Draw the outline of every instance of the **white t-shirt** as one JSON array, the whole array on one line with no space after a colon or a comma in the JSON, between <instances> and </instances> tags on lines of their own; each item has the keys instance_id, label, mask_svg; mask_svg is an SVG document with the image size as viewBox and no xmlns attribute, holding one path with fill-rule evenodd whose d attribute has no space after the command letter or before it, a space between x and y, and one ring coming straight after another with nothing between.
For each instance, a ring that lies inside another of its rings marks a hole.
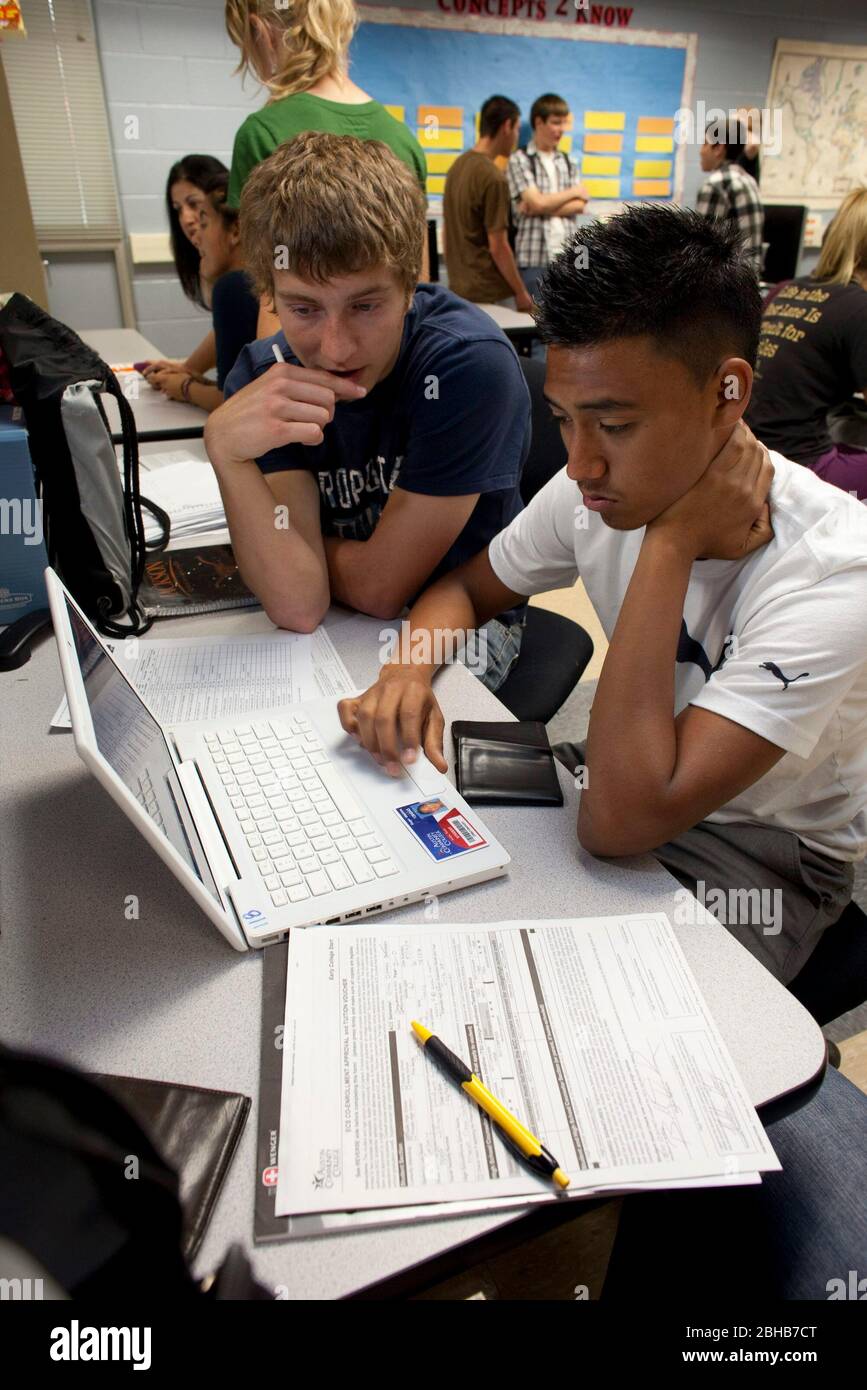
<instances>
[{"instance_id":1,"label":"white t-shirt","mask_svg":"<svg viewBox=\"0 0 867 1390\"><path fill-rule=\"evenodd\" d=\"M547 252L549 260L553 260L559 253L566 238L567 229L565 219L555 216L545 219L547 230ZM556 191L559 187L556 164L552 154L537 150L536 155L541 161L547 173L550 188Z\"/></svg>"},{"instance_id":2,"label":"white t-shirt","mask_svg":"<svg viewBox=\"0 0 867 1390\"><path fill-rule=\"evenodd\" d=\"M742 561L700 560L694 563L685 601L675 683L675 715L689 703L725 716L785 750L785 756L751 787L708 817L709 821L757 823L794 831L805 844L838 860L853 861L867 854L867 506L777 453L769 454L775 470L770 496L773 541ZM501 581L522 596L573 585L579 573L609 641L638 556L644 530L618 532L581 506L581 493L563 469L489 546L490 563Z\"/></svg>"}]
</instances>

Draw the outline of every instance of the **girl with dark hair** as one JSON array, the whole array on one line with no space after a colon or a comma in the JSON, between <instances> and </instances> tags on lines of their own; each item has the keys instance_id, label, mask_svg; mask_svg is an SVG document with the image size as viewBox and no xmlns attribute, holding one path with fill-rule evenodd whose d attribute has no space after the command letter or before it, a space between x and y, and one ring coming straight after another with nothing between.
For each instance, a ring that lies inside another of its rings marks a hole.
<instances>
[{"instance_id":1,"label":"girl with dark hair","mask_svg":"<svg viewBox=\"0 0 867 1390\"><path fill-rule=\"evenodd\" d=\"M182 179L170 184L175 218L173 229L177 247L186 239L195 258L195 270L189 259L182 261L176 253L177 269L189 296L202 303L207 293L213 317L213 330L185 363L163 362L149 364L144 370L149 383L172 399L188 401L210 412L223 402L222 384L243 346L255 339L259 301L253 296L243 265L237 211L228 207L226 200L228 170L214 159L215 170L210 175L198 170L199 185L189 184L196 197L189 193ZM203 374L215 364L217 371L217 385ZM208 355L207 366L198 366L196 359L203 360ZM186 281L181 266L186 268Z\"/></svg>"},{"instance_id":2,"label":"girl with dark hair","mask_svg":"<svg viewBox=\"0 0 867 1390\"><path fill-rule=\"evenodd\" d=\"M176 271L185 295L201 309L211 308L211 287L203 276L198 248L199 215L206 196L204 190L216 178L228 179L228 170L221 160L209 155L191 154L176 162L169 172L165 193L172 251ZM213 369L216 363L216 349L213 329L185 360L158 359L145 363L145 374L150 379L150 372L172 368L200 375Z\"/></svg>"}]
</instances>

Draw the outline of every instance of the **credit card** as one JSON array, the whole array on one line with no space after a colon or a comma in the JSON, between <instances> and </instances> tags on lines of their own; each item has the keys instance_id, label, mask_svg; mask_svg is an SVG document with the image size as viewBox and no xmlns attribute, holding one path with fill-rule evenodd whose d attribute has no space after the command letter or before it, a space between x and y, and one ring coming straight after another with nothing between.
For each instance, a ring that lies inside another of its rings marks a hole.
<instances>
[{"instance_id":1,"label":"credit card","mask_svg":"<svg viewBox=\"0 0 867 1390\"><path fill-rule=\"evenodd\" d=\"M449 808L448 803L434 797L430 799L395 808L398 815L420 842L432 859L438 862L485 846L488 842L468 820L462 811L455 807Z\"/></svg>"}]
</instances>

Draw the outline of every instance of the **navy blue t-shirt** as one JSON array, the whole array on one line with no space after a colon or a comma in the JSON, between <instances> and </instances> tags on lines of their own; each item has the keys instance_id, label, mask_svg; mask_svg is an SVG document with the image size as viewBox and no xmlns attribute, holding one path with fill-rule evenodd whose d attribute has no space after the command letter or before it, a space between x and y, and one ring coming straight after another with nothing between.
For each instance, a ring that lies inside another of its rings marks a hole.
<instances>
[{"instance_id":1,"label":"navy blue t-shirt","mask_svg":"<svg viewBox=\"0 0 867 1390\"><path fill-rule=\"evenodd\" d=\"M480 552L522 509L518 485L530 440L530 404L528 390L514 348L487 313L435 284L418 285L404 323L400 352L392 372L360 401L336 403L334 420L325 428L323 444L312 446L295 444L271 451L256 461L264 473L305 468L318 478L323 535L363 541L370 537L393 487L432 496L480 495L469 520L428 581L432 582ZM224 386L226 399L274 365L272 344L277 343L288 362L300 365L281 333L244 347ZM501 618L514 621L514 609Z\"/></svg>"}]
</instances>

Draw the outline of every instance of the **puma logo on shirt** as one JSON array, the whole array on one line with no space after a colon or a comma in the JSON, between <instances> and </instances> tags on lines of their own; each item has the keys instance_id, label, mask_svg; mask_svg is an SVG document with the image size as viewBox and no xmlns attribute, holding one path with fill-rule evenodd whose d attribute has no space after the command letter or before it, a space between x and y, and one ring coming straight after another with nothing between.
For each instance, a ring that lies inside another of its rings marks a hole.
<instances>
[{"instance_id":1,"label":"puma logo on shirt","mask_svg":"<svg viewBox=\"0 0 867 1390\"><path fill-rule=\"evenodd\" d=\"M797 677L787 677L775 663L771 662L760 663L760 669L768 670L782 682L784 690L791 684L798 680L810 676L809 672L800 673Z\"/></svg>"}]
</instances>

